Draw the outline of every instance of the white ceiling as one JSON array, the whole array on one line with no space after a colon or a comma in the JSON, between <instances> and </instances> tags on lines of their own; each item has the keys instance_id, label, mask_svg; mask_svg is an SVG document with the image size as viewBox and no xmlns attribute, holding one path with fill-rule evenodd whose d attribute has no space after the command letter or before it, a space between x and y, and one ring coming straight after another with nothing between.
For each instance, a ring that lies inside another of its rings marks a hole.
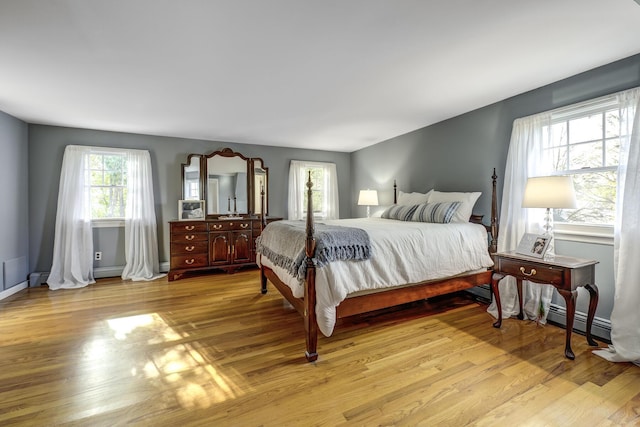
<instances>
[{"instance_id":1,"label":"white ceiling","mask_svg":"<svg viewBox=\"0 0 640 427\"><path fill-rule=\"evenodd\" d=\"M633 0L141 0L0 0L0 109L26 122L158 135L349 152L640 52L640 6Z\"/></svg>"}]
</instances>

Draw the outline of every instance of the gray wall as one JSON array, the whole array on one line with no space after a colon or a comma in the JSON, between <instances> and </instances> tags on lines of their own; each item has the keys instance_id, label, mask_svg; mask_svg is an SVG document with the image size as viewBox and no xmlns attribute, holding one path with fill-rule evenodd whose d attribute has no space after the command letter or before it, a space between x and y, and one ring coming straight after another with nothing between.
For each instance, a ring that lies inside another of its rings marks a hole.
<instances>
[{"instance_id":1,"label":"gray wall","mask_svg":"<svg viewBox=\"0 0 640 427\"><path fill-rule=\"evenodd\" d=\"M29 224L29 271L49 271L51 265L55 219L60 169L65 146L70 144L141 149L149 150L152 159L154 190L158 226L159 258L161 263L169 261L169 232L168 221L177 219L177 202L181 197L181 165L190 153L209 153L227 147L242 153L247 157L261 157L269 171L269 215L287 217L287 196L289 163L291 159L333 162L337 165L340 196L341 216L348 217L350 213L350 155L346 153L273 147L122 133L39 125L29 125L29 153L28 176L31 183L29 190L29 201L31 208ZM123 241L124 235L122 228L101 228L94 231L94 249L103 252L103 260L95 263L96 267L105 268L124 265Z\"/></svg>"},{"instance_id":2,"label":"gray wall","mask_svg":"<svg viewBox=\"0 0 640 427\"><path fill-rule=\"evenodd\" d=\"M354 201L359 189L368 188L380 190L381 204L391 204L393 179L397 179L399 190L424 192L432 188L444 191L483 191L474 212L485 215L485 223L489 223L490 211L490 176L495 166L498 176L498 194L500 207L502 184L512 125L514 119L634 87L640 86L640 54L502 101L462 115L406 134L352 153L352 179L351 194ZM568 242L557 243L557 253L601 260L596 270L598 285L600 289L600 300L596 315L609 320L613 302L613 246ZM587 312L587 292L580 292L577 309ZM352 216L365 216L365 209L353 204ZM564 301L556 295L553 302L564 307Z\"/></svg>"},{"instance_id":3,"label":"gray wall","mask_svg":"<svg viewBox=\"0 0 640 427\"><path fill-rule=\"evenodd\" d=\"M28 272L28 238L29 234L28 221L29 212L28 189L28 128L25 123L4 113L0 112L0 168L0 199L4 208L0 210L0 265L2 269L0 273L0 291L8 289L18 284L26 281Z\"/></svg>"}]
</instances>

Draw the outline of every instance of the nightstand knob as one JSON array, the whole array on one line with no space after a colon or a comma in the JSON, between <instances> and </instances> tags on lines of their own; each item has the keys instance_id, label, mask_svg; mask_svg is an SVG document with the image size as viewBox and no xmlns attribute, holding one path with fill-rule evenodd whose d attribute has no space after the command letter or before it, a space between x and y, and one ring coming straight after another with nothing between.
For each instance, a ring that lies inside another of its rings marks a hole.
<instances>
[{"instance_id":1,"label":"nightstand knob","mask_svg":"<svg viewBox=\"0 0 640 427\"><path fill-rule=\"evenodd\" d=\"M536 274L536 270L532 268L530 272L531 273L526 273L524 267L520 267L520 272L525 276L534 276Z\"/></svg>"}]
</instances>

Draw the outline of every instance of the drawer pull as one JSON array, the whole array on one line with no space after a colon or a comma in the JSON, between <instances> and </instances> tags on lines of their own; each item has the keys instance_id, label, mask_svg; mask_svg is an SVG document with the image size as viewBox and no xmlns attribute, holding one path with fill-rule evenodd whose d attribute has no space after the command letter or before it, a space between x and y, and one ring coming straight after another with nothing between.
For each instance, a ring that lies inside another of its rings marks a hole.
<instances>
[{"instance_id":1,"label":"drawer pull","mask_svg":"<svg viewBox=\"0 0 640 427\"><path fill-rule=\"evenodd\" d=\"M195 246L186 246L185 249L186 251L190 252L194 250L195 248Z\"/></svg>"},{"instance_id":2,"label":"drawer pull","mask_svg":"<svg viewBox=\"0 0 640 427\"><path fill-rule=\"evenodd\" d=\"M190 241L194 239L195 237L195 235L186 235L185 238L186 240Z\"/></svg>"},{"instance_id":3,"label":"drawer pull","mask_svg":"<svg viewBox=\"0 0 640 427\"><path fill-rule=\"evenodd\" d=\"M188 259L190 260L185 260L185 263L188 265L190 265L194 263L195 261L195 259Z\"/></svg>"},{"instance_id":4,"label":"drawer pull","mask_svg":"<svg viewBox=\"0 0 640 427\"><path fill-rule=\"evenodd\" d=\"M241 228L245 229L250 225L246 223L245 223L241 223L240 226Z\"/></svg>"},{"instance_id":5,"label":"drawer pull","mask_svg":"<svg viewBox=\"0 0 640 427\"><path fill-rule=\"evenodd\" d=\"M526 273L524 267L520 267L520 272L525 276L529 276L527 277L534 276L536 273L536 271L533 267L530 272L531 273Z\"/></svg>"},{"instance_id":6,"label":"drawer pull","mask_svg":"<svg viewBox=\"0 0 640 427\"><path fill-rule=\"evenodd\" d=\"M185 225L185 230L189 231L193 231L195 228L195 226L193 225Z\"/></svg>"},{"instance_id":7,"label":"drawer pull","mask_svg":"<svg viewBox=\"0 0 640 427\"><path fill-rule=\"evenodd\" d=\"M217 230L222 228L224 226L221 224L212 224L214 229Z\"/></svg>"}]
</instances>

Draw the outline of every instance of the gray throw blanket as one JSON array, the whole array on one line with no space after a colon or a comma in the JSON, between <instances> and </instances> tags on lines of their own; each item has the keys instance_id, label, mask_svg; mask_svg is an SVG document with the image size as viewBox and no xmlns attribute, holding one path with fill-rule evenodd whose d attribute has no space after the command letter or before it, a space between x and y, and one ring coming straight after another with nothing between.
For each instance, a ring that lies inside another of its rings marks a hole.
<instances>
[{"instance_id":1,"label":"gray throw blanket","mask_svg":"<svg viewBox=\"0 0 640 427\"><path fill-rule=\"evenodd\" d=\"M290 274L300 280L304 280L306 273L305 252L306 226L304 221L277 221L269 224L257 239L257 252L264 255L274 264L285 269ZM368 234L363 229L330 225L316 223L315 228L316 251L313 259L315 266L322 267L333 261L340 260L365 260L371 258L371 246Z\"/></svg>"}]
</instances>

